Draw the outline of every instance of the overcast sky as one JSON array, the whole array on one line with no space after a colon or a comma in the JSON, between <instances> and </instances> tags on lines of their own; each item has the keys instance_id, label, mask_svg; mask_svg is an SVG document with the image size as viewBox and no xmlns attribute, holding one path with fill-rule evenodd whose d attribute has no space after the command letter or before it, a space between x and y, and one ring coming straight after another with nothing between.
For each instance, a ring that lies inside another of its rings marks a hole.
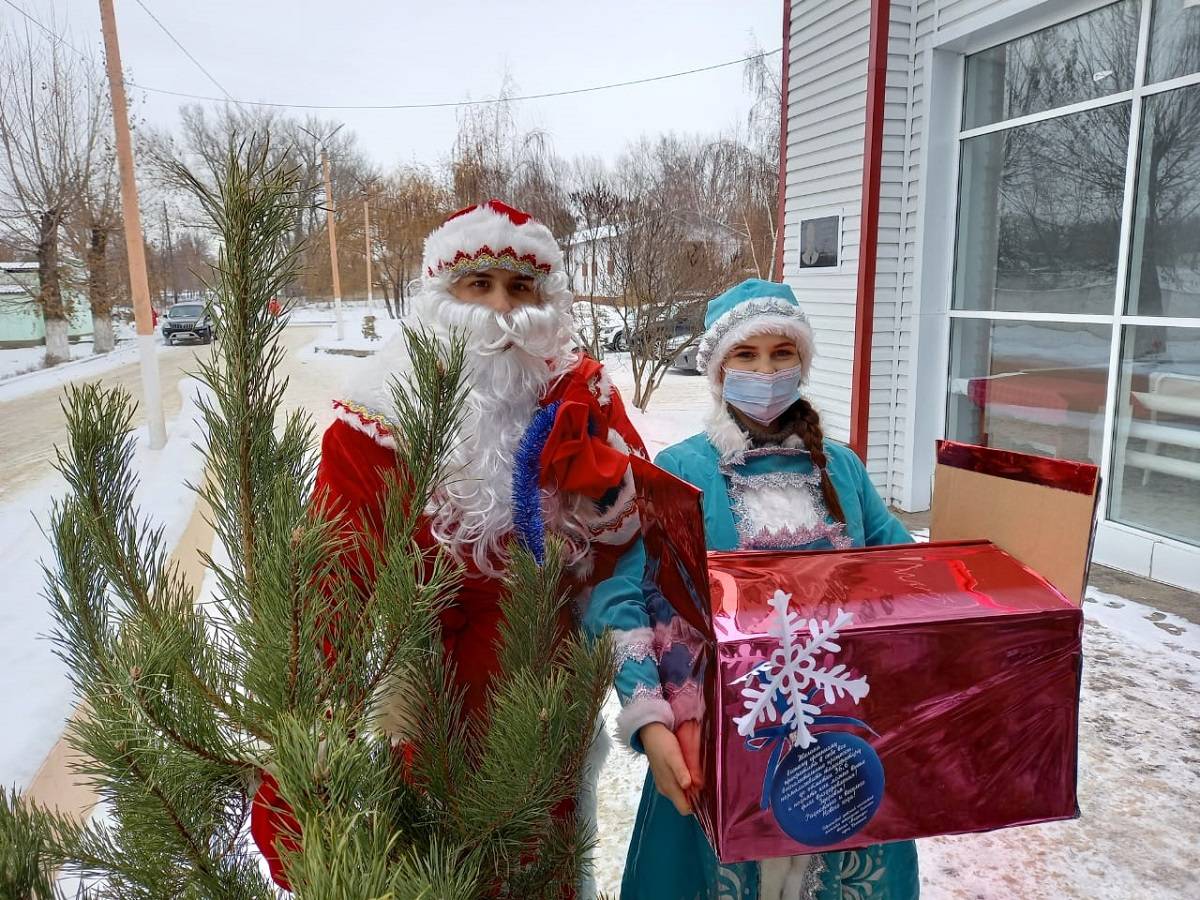
<instances>
[{"instance_id":1,"label":"overcast sky","mask_svg":"<svg viewBox=\"0 0 1200 900\"><path fill-rule=\"evenodd\" d=\"M511 0L485 3L460 0L142 0L234 98L265 101L335 105L449 101L496 96L507 70L518 94L535 94L671 73L745 57L756 44L770 51L781 45L782 0ZM548 131L560 156L593 155L612 160L630 139L668 131L710 133L744 122L748 104L741 65L649 84L518 104L522 123ZM344 121L376 163L386 167L410 161L433 163L446 157L457 127L455 109L384 111L326 110L318 114ZM115 0L123 61L129 77L144 86L209 96L220 91L169 39L134 0ZM32 15L70 35L74 44L100 49L97 0L14 0ZM140 115L155 125L174 126L181 98L134 91ZM0 17L8 21L17 14L0 4Z\"/></svg>"}]
</instances>

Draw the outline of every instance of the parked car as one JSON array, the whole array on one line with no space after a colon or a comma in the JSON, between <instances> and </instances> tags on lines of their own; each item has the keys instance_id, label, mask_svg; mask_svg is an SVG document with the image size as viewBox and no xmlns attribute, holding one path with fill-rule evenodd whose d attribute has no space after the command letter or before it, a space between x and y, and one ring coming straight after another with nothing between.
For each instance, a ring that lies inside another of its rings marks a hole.
<instances>
[{"instance_id":1,"label":"parked car","mask_svg":"<svg viewBox=\"0 0 1200 900\"><path fill-rule=\"evenodd\" d=\"M583 347L593 346L593 331L598 331L596 343L604 350L619 350L628 348L620 346L618 338L625 326L620 313L611 307L599 304L595 305L594 309L585 301L577 301L572 310L577 334Z\"/></svg>"},{"instance_id":2,"label":"parked car","mask_svg":"<svg viewBox=\"0 0 1200 900\"><path fill-rule=\"evenodd\" d=\"M677 354L672 364L672 368L689 373L699 374L700 372L697 361L698 346L698 342L694 342L688 346Z\"/></svg>"},{"instance_id":3,"label":"parked car","mask_svg":"<svg viewBox=\"0 0 1200 900\"><path fill-rule=\"evenodd\" d=\"M215 335L215 329L204 304L195 302L177 303L169 308L165 316L161 318L161 330L165 343L172 345L178 340L198 341L205 344L211 343Z\"/></svg>"}]
</instances>

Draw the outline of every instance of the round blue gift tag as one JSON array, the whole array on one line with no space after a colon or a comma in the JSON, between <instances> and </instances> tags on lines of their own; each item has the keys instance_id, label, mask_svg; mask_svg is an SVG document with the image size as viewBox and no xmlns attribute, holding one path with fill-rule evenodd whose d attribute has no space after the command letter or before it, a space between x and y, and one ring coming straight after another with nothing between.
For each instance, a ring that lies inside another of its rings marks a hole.
<instances>
[{"instance_id":1,"label":"round blue gift tag","mask_svg":"<svg viewBox=\"0 0 1200 900\"><path fill-rule=\"evenodd\" d=\"M815 743L804 749L795 746L783 759L776 770L771 787L771 807L781 829L794 840L802 844L818 847L834 845L848 839L868 823L880 805L884 789L884 771L878 756L868 743L855 735L845 732L828 732L815 735Z\"/></svg>"}]
</instances>

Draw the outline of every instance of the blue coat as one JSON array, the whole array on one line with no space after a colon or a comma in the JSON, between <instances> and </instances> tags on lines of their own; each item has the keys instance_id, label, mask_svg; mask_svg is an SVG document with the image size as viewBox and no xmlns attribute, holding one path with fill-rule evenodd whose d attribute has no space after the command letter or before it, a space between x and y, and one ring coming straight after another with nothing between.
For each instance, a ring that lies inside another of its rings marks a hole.
<instances>
[{"instance_id":1,"label":"blue coat","mask_svg":"<svg viewBox=\"0 0 1200 900\"><path fill-rule=\"evenodd\" d=\"M758 900L760 871L756 863L721 867L694 818L679 816L670 801L659 794L648 772L629 851L621 894L622 900L702 900L709 898ZM672 722L680 707L663 696L659 671L666 671L673 691L678 688L668 660L656 660L652 652L655 618L642 587L646 551L639 540L620 560L612 577L594 588L583 624L592 635L612 631L618 654L616 685L623 707L617 730L621 740L639 752L638 730L648 722ZM876 900L910 900L919 894L914 844L904 842L860 850L819 855L809 867L809 884L802 896L824 900L842 900L844 890L867 889ZM710 551L739 549L739 519L730 498L730 480L721 470L719 453L704 433L663 450L655 461L660 467L701 489L706 542ZM847 536L853 547L911 542L908 531L888 511L857 456L842 445L826 442L827 470L843 509ZM776 455L750 459L737 468L737 474L750 476L781 471L809 474L814 470L808 455ZM824 540L795 549L820 549L832 546Z\"/></svg>"}]
</instances>

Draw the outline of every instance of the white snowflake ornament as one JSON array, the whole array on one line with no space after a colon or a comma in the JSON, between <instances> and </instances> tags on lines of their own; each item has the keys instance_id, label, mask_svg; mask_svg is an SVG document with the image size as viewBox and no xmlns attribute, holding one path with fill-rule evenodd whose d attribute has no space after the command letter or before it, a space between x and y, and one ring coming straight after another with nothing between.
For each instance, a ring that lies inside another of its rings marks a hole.
<instances>
[{"instance_id":1,"label":"white snowflake ornament","mask_svg":"<svg viewBox=\"0 0 1200 900\"><path fill-rule=\"evenodd\" d=\"M750 738L760 723L774 723L777 716L776 699L781 700L780 724L791 726L790 739L802 749L809 746L816 740L808 728L823 709L807 700L813 688L821 690L827 705L847 695L857 704L868 694L869 686L865 676L850 678L843 663L827 669L817 665L816 656L822 653L837 653L841 648L836 641L840 632L853 621L853 614L838 609L833 621L811 619L807 620L789 610L790 594L777 590L768 602L775 612L769 633L779 639L779 648L773 651L769 658L737 681L746 683L743 691L745 714L734 719L739 734ZM806 629L809 637L802 636Z\"/></svg>"}]
</instances>

